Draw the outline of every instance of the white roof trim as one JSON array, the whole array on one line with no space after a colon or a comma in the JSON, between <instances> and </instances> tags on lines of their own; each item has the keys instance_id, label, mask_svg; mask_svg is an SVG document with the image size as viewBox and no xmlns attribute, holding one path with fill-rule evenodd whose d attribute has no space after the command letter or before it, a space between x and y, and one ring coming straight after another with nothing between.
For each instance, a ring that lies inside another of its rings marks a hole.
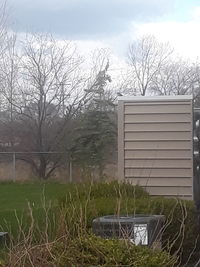
<instances>
[{"instance_id":1,"label":"white roof trim","mask_svg":"<svg viewBox=\"0 0 200 267\"><path fill-rule=\"evenodd\" d=\"M149 101L165 101L170 100L168 101L188 100L192 100L193 98L193 96L191 95L178 95L176 96L120 96L118 97L118 101Z\"/></svg>"}]
</instances>

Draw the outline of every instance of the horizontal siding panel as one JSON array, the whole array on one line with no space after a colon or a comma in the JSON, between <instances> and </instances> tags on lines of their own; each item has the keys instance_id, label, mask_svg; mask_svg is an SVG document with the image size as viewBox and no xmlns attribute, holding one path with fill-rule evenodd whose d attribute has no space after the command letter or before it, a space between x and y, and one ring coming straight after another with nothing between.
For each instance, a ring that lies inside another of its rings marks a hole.
<instances>
[{"instance_id":1,"label":"horizontal siding panel","mask_svg":"<svg viewBox=\"0 0 200 267\"><path fill-rule=\"evenodd\" d=\"M178 158L182 157L182 158L186 157L185 158L191 157L191 151L189 150L181 151L183 150L156 150L158 151L152 150L148 150L150 151L144 150L126 150L125 153L125 159L128 158L143 158L145 159L149 157L163 157Z\"/></svg>"},{"instance_id":2,"label":"horizontal siding panel","mask_svg":"<svg viewBox=\"0 0 200 267\"><path fill-rule=\"evenodd\" d=\"M125 115L124 117L125 123L128 122L140 122L140 123L148 121L151 122L161 122L159 121L166 122L178 122L176 121L182 122L186 122L191 121L191 115L189 114L138 114L136 115Z\"/></svg>"},{"instance_id":3,"label":"horizontal siding panel","mask_svg":"<svg viewBox=\"0 0 200 267\"><path fill-rule=\"evenodd\" d=\"M167 187L162 186L164 187L147 187L144 189L152 195L162 196L165 195L174 195L178 197L178 196L187 195L192 195L192 188L191 186L187 187L180 187L182 186L176 187Z\"/></svg>"},{"instance_id":4,"label":"horizontal siding panel","mask_svg":"<svg viewBox=\"0 0 200 267\"><path fill-rule=\"evenodd\" d=\"M175 101L173 100L167 101L163 99L163 100L156 101L150 100L152 101L138 101L134 102L133 100L127 101L122 101L124 102L124 106L142 106L140 105L145 106L154 106L159 105L157 106L162 106L162 107L166 105L168 106L168 105L172 106L173 105L177 106L178 105L190 105L191 107L191 102L193 101L189 100L185 100Z\"/></svg>"},{"instance_id":5,"label":"horizontal siding panel","mask_svg":"<svg viewBox=\"0 0 200 267\"><path fill-rule=\"evenodd\" d=\"M126 182L127 181L131 183L137 185L135 184L142 186L175 186L179 187L180 185L184 187L187 186L191 186L192 184L192 179L190 178L155 178L148 178L144 177L146 178L126 178Z\"/></svg>"},{"instance_id":6,"label":"horizontal siding panel","mask_svg":"<svg viewBox=\"0 0 200 267\"><path fill-rule=\"evenodd\" d=\"M181 104L174 105L168 104L170 105L157 104L159 105L145 105L142 103L139 105L135 105L134 103L131 105L125 106L125 111L124 109L125 114L128 113L185 113L183 114L192 112L191 111L191 106L190 104L186 104L180 105Z\"/></svg>"},{"instance_id":7,"label":"horizontal siding panel","mask_svg":"<svg viewBox=\"0 0 200 267\"><path fill-rule=\"evenodd\" d=\"M125 139L136 140L147 139L155 139L153 140L162 139L166 139L170 140L172 139L177 140L184 139L182 140L188 139L192 139L191 132L125 132Z\"/></svg>"},{"instance_id":8,"label":"horizontal siding panel","mask_svg":"<svg viewBox=\"0 0 200 267\"><path fill-rule=\"evenodd\" d=\"M123 101L124 106L123 113L123 133L122 137L124 141L123 157L124 173L121 175L125 177L125 180L134 184L138 184L148 190L151 195L171 197L171 196L192 199L193 167L193 140L192 136L193 132L192 127L192 101L190 98L186 99L176 97L172 98L144 98L128 99Z\"/></svg>"},{"instance_id":9,"label":"horizontal siding panel","mask_svg":"<svg viewBox=\"0 0 200 267\"><path fill-rule=\"evenodd\" d=\"M147 168L190 168L191 166L191 160L182 160L174 159L162 160L158 159L150 160L149 159L139 160L126 159L125 162L125 168L142 168L140 167Z\"/></svg>"},{"instance_id":10,"label":"horizontal siding panel","mask_svg":"<svg viewBox=\"0 0 200 267\"><path fill-rule=\"evenodd\" d=\"M161 169L145 168L141 169L125 168L125 177L127 178L131 177L135 178L144 177L192 177L192 170L190 169L169 169L165 168Z\"/></svg>"},{"instance_id":11,"label":"horizontal siding panel","mask_svg":"<svg viewBox=\"0 0 200 267\"><path fill-rule=\"evenodd\" d=\"M191 131L191 121L188 121L190 122L176 124L174 123L156 124L158 123L147 124L143 123L137 124L133 122L130 124L125 123L124 128L125 131L130 131L128 130L135 131Z\"/></svg>"},{"instance_id":12,"label":"horizontal siding panel","mask_svg":"<svg viewBox=\"0 0 200 267\"><path fill-rule=\"evenodd\" d=\"M145 142L141 141L135 142L129 141L125 141L125 150L126 148L133 149L143 148L147 149L149 148L154 149L159 148L164 149L171 148L175 149L179 148L186 149L190 149L191 147L191 141L186 142L184 141L178 141L180 142L174 141L166 141L150 142L152 141Z\"/></svg>"}]
</instances>

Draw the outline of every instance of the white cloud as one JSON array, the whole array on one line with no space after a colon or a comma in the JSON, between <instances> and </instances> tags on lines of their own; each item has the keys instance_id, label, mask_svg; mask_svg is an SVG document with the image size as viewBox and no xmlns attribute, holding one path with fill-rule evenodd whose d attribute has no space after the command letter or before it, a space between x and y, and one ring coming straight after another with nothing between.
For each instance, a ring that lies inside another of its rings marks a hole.
<instances>
[{"instance_id":1,"label":"white cloud","mask_svg":"<svg viewBox=\"0 0 200 267\"><path fill-rule=\"evenodd\" d=\"M136 33L135 37L138 37L142 35L150 34L154 35L159 40L163 42L169 42L175 49L178 55L183 57L195 59L200 56L200 36L199 32L200 26L200 19L199 21L195 19L187 22L180 22L172 21L152 23L138 24L134 24L134 29L136 29Z\"/></svg>"},{"instance_id":2,"label":"white cloud","mask_svg":"<svg viewBox=\"0 0 200 267\"><path fill-rule=\"evenodd\" d=\"M126 55L128 44L133 40L137 38L142 35L149 34L155 35L158 40L171 43L178 55L186 58L190 58L194 60L198 57L200 58L200 36L199 32L200 26L200 5L188 11L190 14L190 19L187 21L182 21L170 20L162 21L162 20L154 22L148 22L144 23L132 20L126 30L118 32L119 33L105 35L102 39L98 38L93 38L92 34L88 39L84 39L77 37L72 37L72 41L73 41L77 44L78 50L82 54L86 57L90 55L92 50L103 48L108 48L111 50L114 61L114 68L121 68L121 66L124 66L124 62ZM65 39L65 35L61 33L57 33L58 39ZM50 4L51 6L54 0L50 0ZM150 0L152 4L155 0ZM58 0L63 3L63 0ZM17 0L20 1L26 1L24 0ZM167 1L163 0L163 3ZM79 0L76 0L77 3ZM38 0L34 0L37 2ZM140 0L135 1L136 2Z\"/></svg>"},{"instance_id":3,"label":"white cloud","mask_svg":"<svg viewBox=\"0 0 200 267\"><path fill-rule=\"evenodd\" d=\"M191 14L191 15L193 18L193 19L197 21L198 20L200 20L200 6L195 7L192 11Z\"/></svg>"},{"instance_id":4,"label":"white cloud","mask_svg":"<svg viewBox=\"0 0 200 267\"><path fill-rule=\"evenodd\" d=\"M164 16L173 10L173 4L175 0L159 0L159 4L157 0L74 0L14 0L10 0L9 4L13 10L13 15L16 22L15 28L21 31L33 30L34 31L52 32L52 33L65 35L68 38L97 39L102 38L106 38L112 35L120 34L127 30L128 25L130 24L131 20L140 21L148 21L159 17Z\"/></svg>"},{"instance_id":5,"label":"white cloud","mask_svg":"<svg viewBox=\"0 0 200 267\"><path fill-rule=\"evenodd\" d=\"M132 22L129 27L127 31L114 36L108 37L101 41L89 40L91 41L79 41L80 47L82 47L88 51L91 49L103 47L109 47L114 55L122 60L126 57L127 48L129 43L134 40L143 35L148 35L150 34L155 35L156 38L162 42L169 42L174 48L177 55L181 57L188 58L195 60L200 57L200 6L191 10L190 14L191 14L189 21L175 21L170 20L166 21L161 21L145 23Z\"/></svg>"}]
</instances>

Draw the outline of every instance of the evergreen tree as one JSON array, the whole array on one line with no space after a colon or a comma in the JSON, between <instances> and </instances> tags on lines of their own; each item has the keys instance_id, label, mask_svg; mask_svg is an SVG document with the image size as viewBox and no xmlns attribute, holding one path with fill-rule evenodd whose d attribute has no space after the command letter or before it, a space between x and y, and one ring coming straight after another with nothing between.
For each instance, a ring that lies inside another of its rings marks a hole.
<instances>
[{"instance_id":1,"label":"evergreen tree","mask_svg":"<svg viewBox=\"0 0 200 267\"><path fill-rule=\"evenodd\" d=\"M93 97L84 113L80 117L80 126L77 130L78 134L74 141L74 145L72 150L74 160L80 164L86 170L90 170L94 168L98 168L100 177L103 177L103 173L106 163L114 157L116 153L116 146L117 126L116 119L115 106L111 99L109 98L105 89L108 82L111 82L111 77L107 73L109 66L109 62L106 63L105 69L99 72L96 78L96 82L94 87L89 91L93 93Z\"/></svg>"}]
</instances>

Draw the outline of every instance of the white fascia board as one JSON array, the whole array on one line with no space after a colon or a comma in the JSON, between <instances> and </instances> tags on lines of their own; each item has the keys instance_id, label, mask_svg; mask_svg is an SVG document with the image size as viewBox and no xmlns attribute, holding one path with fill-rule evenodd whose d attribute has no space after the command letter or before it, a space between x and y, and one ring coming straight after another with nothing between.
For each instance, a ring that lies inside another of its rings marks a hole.
<instances>
[{"instance_id":1,"label":"white fascia board","mask_svg":"<svg viewBox=\"0 0 200 267\"><path fill-rule=\"evenodd\" d=\"M175 96L120 96L118 97L118 101L131 101L135 102L140 101L171 101L188 100L192 100L193 98L193 96L191 95L177 95Z\"/></svg>"}]
</instances>

